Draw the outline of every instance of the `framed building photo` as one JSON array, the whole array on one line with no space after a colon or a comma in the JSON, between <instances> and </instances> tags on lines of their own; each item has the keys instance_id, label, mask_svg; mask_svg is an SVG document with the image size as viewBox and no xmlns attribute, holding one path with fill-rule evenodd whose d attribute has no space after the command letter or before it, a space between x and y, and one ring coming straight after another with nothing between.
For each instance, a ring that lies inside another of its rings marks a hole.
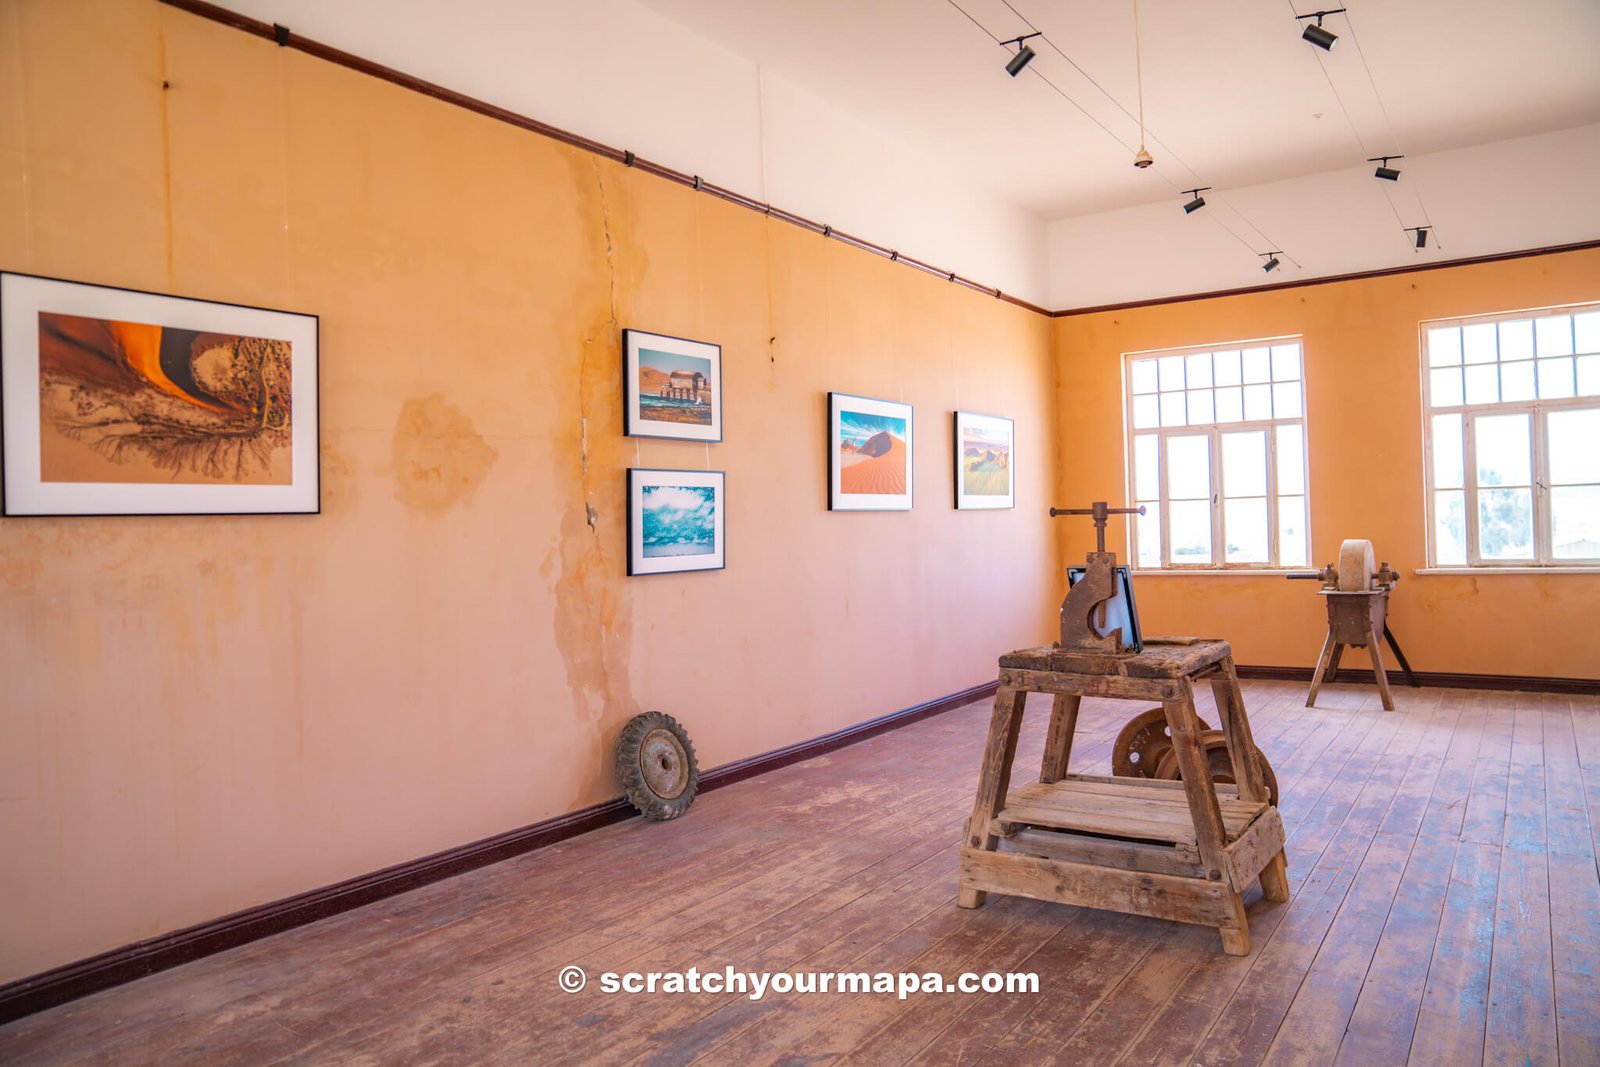
<instances>
[{"instance_id":1,"label":"framed building photo","mask_svg":"<svg viewBox=\"0 0 1600 1067\"><path fill-rule=\"evenodd\" d=\"M629 576L725 568L725 472L629 468L628 473L628 504Z\"/></svg>"},{"instance_id":2,"label":"framed building photo","mask_svg":"<svg viewBox=\"0 0 1600 1067\"><path fill-rule=\"evenodd\" d=\"M830 510L910 510L913 506L913 407L908 404L829 392L829 416Z\"/></svg>"},{"instance_id":3,"label":"framed building photo","mask_svg":"<svg viewBox=\"0 0 1600 1067\"><path fill-rule=\"evenodd\" d=\"M312 513L319 512L318 318L306 315L11 273L0 273L0 438L5 516Z\"/></svg>"},{"instance_id":4,"label":"framed building photo","mask_svg":"<svg viewBox=\"0 0 1600 1067\"><path fill-rule=\"evenodd\" d=\"M959 509L1002 509L1014 507L1014 481L1012 465L1014 438L1014 422L1007 418L958 411L954 414L955 506Z\"/></svg>"},{"instance_id":5,"label":"framed building photo","mask_svg":"<svg viewBox=\"0 0 1600 1067\"><path fill-rule=\"evenodd\" d=\"M721 351L719 345L627 329L623 331L624 367L625 433L629 435L704 441L722 441L722 390Z\"/></svg>"}]
</instances>

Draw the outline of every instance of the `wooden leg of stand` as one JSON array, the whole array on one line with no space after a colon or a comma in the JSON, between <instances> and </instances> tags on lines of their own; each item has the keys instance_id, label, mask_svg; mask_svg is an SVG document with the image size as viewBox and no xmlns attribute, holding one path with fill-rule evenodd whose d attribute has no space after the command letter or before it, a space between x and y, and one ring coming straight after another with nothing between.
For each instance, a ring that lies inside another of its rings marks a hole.
<instances>
[{"instance_id":1,"label":"wooden leg of stand","mask_svg":"<svg viewBox=\"0 0 1600 1067\"><path fill-rule=\"evenodd\" d=\"M1067 773L1081 698L1077 695L1055 694L1053 707L1039 780L1043 783L1053 783L1061 780Z\"/></svg>"},{"instance_id":2,"label":"wooden leg of stand","mask_svg":"<svg viewBox=\"0 0 1600 1067\"><path fill-rule=\"evenodd\" d=\"M1336 644L1326 675L1326 681L1330 684L1336 683L1343 652L1346 646L1342 644Z\"/></svg>"},{"instance_id":3,"label":"wooden leg of stand","mask_svg":"<svg viewBox=\"0 0 1600 1067\"><path fill-rule=\"evenodd\" d=\"M1289 900L1289 890L1286 869L1286 853L1281 851L1260 871L1259 878L1265 900L1276 902L1283 902Z\"/></svg>"},{"instance_id":4,"label":"wooden leg of stand","mask_svg":"<svg viewBox=\"0 0 1600 1067\"><path fill-rule=\"evenodd\" d=\"M1212 676L1211 685L1225 737L1235 780L1239 787L1241 799L1263 801L1270 797L1256 755L1256 748L1248 721L1233 659L1231 655L1219 663L1217 673Z\"/></svg>"},{"instance_id":5,"label":"wooden leg of stand","mask_svg":"<svg viewBox=\"0 0 1600 1067\"><path fill-rule=\"evenodd\" d=\"M1311 685L1305 707L1313 707L1315 700L1333 656L1339 646L1335 639L1333 631L1330 627Z\"/></svg>"},{"instance_id":6,"label":"wooden leg of stand","mask_svg":"<svg viewBox=\"0 0 1600 1067\"><path fill-rule=\"evenodd\" d=\"M992 851L997 848L997 837L991 832L992 820L1005 803L1027 695L1026 691L1001 686L997 692L973 811L967 825L967 847ZM982 891L961 886L958 895L958 907L975 908L983 905L987 895Z\"/></svg>"},{"instance_id":7,"label":"wooden leg of stand","mask_svg":"<svg viewBox=\"0 0 1600 1067\"><path fill-rule=\"evenodd\" d=\"M1371 635L1368 647L1383 707L1387 711L1395 710L1381 653L1381 636L1379 632L1374 630Z\"/></svg>"},{"instance_id":8,"label":"wooden leg of stand","mask_svg":"<svg viewBox=\"0 0 1600 1067\"><path fill-rule=\"evenodd\" d=\"M1238 893L1230 894L1233 914L1230 921L1218 928L1225 954L1235 956L1246 956L1250 953L1251 938L1242 898Z\"/></svg>"}]
</instances>

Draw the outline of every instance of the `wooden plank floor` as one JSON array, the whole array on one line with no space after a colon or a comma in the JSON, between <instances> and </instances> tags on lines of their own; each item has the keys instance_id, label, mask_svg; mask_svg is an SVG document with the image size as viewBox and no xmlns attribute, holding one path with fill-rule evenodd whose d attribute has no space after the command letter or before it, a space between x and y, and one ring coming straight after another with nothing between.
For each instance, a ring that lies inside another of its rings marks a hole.
<instances>
[{"instance_id":1,"label":"wooden plank floor","mask_svg":"<svg viewBox=\"0 0 1600 1067\"><path fill-rule=\"evenodd\" d=\"M1328 686L1316 710L1303 709L1304 686L1260 681L1244 687L1256 736L1281 781L1292 899L1277 906L1248 895L1254 949L1247 958L1224 956L1214 930L1005 897L972 912L954 907L957 850L987 729L988 705L974 705L700 798L687 818L653 826L635 820L0 1027L0 1063L767 1063L836 1060L853 1063L1560 1064L1600 1064L1600 698L1397 688L1398 712L1385 715L1370 688ZM718 970L1038 973L1040 994L766 994L603 995L600 972ZM1085 699L1072 769L1108 774L1110 740L1139 704ZM1038 762L1049 703L1034 697L1017 766ZM570 963L589 971L589 988L571 996L557 989L557 972Z\"/></svg>"}]
</instances>

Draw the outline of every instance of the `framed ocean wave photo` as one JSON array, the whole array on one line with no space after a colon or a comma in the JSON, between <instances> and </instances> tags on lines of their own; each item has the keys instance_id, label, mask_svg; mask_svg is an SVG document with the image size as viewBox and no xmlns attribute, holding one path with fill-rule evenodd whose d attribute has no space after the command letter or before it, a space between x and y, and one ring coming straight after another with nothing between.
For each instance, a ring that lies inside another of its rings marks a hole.
<instances>
[{"instance_id":1,"label":"framed ocean wave photo","mask_svg":"<svg viewBox=\"0 0 1600 1067\"><path fill-rule=\"evenodd\" d=\"M726 529L725 472L632 468L628 470L628 531L629 553L628 572L629 576L724 569L726 557Z\"/></svg>"}]
</instances>

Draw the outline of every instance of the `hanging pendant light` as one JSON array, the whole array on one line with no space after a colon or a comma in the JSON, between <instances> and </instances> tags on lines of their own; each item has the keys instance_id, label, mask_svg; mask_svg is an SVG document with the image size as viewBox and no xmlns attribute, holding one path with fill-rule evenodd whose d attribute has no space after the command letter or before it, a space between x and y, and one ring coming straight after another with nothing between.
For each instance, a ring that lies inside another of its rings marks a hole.
<instances>
[{"instance_id":1,"label":"hanging pendant light","mask_svg":"<svg viewBox=\"0 0 1600 1067\"><path fill-rule=\"evenodd\" d=\"M1138 0L1133 0L1133 8L1135 35L1136 79L1138 94L1140 133L1140 146L1134 157L1133 165L1140 170L1153 166L1153 160L1145 145L1145 130L1142 85L1142 64L1140 52L1138 9Z\"/></svg>"}]
</instances>

